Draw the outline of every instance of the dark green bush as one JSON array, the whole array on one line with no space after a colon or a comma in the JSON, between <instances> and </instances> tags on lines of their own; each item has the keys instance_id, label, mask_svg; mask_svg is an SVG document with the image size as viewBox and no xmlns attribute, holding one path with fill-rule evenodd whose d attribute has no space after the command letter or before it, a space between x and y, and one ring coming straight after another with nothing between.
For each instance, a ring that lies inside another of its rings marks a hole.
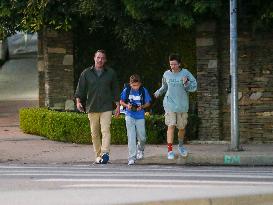
<instances>
[{"instance_id":1,"label":"dark green bush","mask_svg":"<svg viewBox=\"0 0 273 205\"><path fill-rule=\"evenodd\" d=\"M52 140L85 144L91 143L89 121L86 114L77 113L69 112L61 112L50 110L43 108L24 108L20 110L20 127L25 133L38 135L46 137ZM146 116L146 124L147 140L147 144L160 144L165 143L166 139L166 127L164 123L164 116L158 115L154 115L150 116ZM127 137L125 124L125 120L123 116L117 118L113 118L111 126L111 136L112 134L111 143L114 144L127 144ZM190 123L187 129L187 136L191 139L195 139L197 132L198 118L195 116L190 116L189 119Z\"/></svg>"}]
</instances>

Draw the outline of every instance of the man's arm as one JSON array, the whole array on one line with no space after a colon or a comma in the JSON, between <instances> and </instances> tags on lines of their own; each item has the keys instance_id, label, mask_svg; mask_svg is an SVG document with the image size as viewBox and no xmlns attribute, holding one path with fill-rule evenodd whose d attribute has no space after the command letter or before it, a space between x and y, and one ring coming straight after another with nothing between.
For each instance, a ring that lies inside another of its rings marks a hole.
<instances>
[{"instance_id":1,"label":"man's arm","mask_svg":"<svg viewBox=\"0 0 273 205\"><path fill-rule=\"evenodd\" d=\"M77 109L82 112L84 112L84 108L83 103L86 103L82 101L86 99L87 92L86 94L86 82L85 78L84 73L82 73L79 79L75 94L76 102Z\"/></svg>"}]
</instances>

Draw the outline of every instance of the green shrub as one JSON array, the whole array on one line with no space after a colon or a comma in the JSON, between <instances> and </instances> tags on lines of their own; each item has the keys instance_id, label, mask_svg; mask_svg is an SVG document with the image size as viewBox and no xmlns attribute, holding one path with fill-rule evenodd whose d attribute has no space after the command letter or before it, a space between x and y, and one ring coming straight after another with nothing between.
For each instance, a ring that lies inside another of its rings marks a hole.
<instances>
[{"instance_id":1,"label":"green shrub","mask_svg":"<svg viewBox=\"0 0 273 205\"><path fill-rule=\"evenodd\" d=\"M39 135L46 137L49 139L59 141L66 142L70 142L84 144L91 144L91 137L88 116L85 114L69 112L61 112L45 109L47 108L22 108L19 113L20 117L20 127L24 133ZM164 116L158 115L153 115L151 116L146 116L146 122L147 144L160 144L165 143L166 139L166 127L164 121ZM127 136L124 116L117 118L113 117L111 127L111 136L112 134L111 143L114 144L127 144ZM187 129L187 136L191 138L188 139L195 139L197 132L198 118L195 116L190 116L189 121L190 123Z\"/></svg>"}]
</instances>

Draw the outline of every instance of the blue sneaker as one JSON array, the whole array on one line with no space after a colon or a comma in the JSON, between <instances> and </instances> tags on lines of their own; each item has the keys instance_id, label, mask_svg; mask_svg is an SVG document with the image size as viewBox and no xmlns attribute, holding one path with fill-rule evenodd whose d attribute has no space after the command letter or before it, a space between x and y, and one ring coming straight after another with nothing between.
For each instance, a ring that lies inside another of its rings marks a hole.
<instances>
[{"instance_id":1,"label":"blue sneaker","mask_svg":"<svg viewBox=\"0 0 273 205\"><path fill-rule=\"evenodd\" d=\"M167 158L171 160L173 160L175 157L175 155L173 151L169 151L168 154Z\"/></svg>"},{"instance_id":2,"label":"blue sneaker","mask_svg":"<svg viewBox=\"0 0 273 205\"><path fill-rule=\"evenodd\" d=\"M187 157L188 156L188 152L186 148L183 146L179 146L178 144L178 150L181 156L183 157Z\"/></svg>"},{"instance_id":3,"label":"blue sneaker","mask_svg":"<svg viewBox=\"0 0 273 205\"><path fill-rule=\"evenodd\" d=\"M101 157L101 159L100 163L103 164L107 164L109 160L109 153L103 153Z\"/></svg>"}]
</instances>

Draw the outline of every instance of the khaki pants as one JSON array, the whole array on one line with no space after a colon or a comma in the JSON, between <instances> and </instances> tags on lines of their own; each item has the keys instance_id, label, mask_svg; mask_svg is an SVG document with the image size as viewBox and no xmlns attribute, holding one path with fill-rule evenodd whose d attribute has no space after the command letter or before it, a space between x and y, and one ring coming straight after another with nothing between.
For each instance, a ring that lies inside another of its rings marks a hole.
<instances>
[{"instance_id":1,"label":"khaki pants","mask_svg":"<svg viewBox=\"0 0 273 205\"><path fill-rule=\"evenodd\" d=\"M111 141L110 127L112 115L112 111L108 111L106 112L92 113L88 113L88 117L90 122L91 133L93 146L96 157L100 157L102 153L109 153L110 149L110 139Z\"/></svg>"}]
</instances>

